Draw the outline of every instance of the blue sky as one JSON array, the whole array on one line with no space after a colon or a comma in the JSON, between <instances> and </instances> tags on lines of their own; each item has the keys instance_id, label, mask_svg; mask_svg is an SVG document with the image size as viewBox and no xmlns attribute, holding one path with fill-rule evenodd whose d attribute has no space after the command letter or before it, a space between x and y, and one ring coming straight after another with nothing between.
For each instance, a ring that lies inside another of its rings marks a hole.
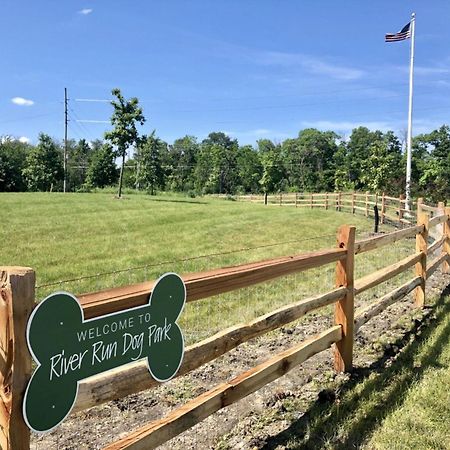
<instances>
[{"instance_id":1,"label":"blue sky","mask_svg":"<svg viewBox=\"0 0 450 450\"><path fill-rule=\"evenodd\" d=\"M83 102L78 99L109 100L112 87L119 87L126 97L137 96L141 102L147 119L143 132L155 132L169 142L188 134L203 139L210 131L225 131L245 145L263 137L281 141L307 127L334 130L347 137L358 124L383 130L392 129L402 137L407 124L409 41L385 44L384 33L398 31L408 22L412 11L417 13L414 115L414 134L428 131L450 121L450 4L449 0L411 1L259 0L42 0L38 1L2 0L0 95L0 133L36 140L41 130L59 139L63 137L63 93L66 86L69 93L69 138L102 138L112 107L106 102Z\"/></svg>"}]
</instances>

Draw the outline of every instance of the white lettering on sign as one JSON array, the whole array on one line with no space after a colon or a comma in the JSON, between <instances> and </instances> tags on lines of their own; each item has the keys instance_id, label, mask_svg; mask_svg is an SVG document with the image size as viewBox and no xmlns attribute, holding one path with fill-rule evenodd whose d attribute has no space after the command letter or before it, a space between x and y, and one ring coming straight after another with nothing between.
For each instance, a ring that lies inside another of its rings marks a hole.
<instances>
[{"instance_id":1,"label":"white lettering on sign","mask_svg":"<svg viewBox=\"0 0 450 450\"><path fill-rule=\"evenodd\" d=\"M105 345L103 341L99 341L92 344L92 356L91 365L95 365L95 363L99 363L117 356L117 342L113 342Z\"/></svg>"},{"instance_id":2,"label":"white lettering on sign","mask_svg":"<svg viewBox=\"0 0 450 450\"><path fill-rule=\"evenodd\" d=\"M172 324L167 324L167 318L165 318L164 321L164 326L162 327L158 327L157 325L153 325L148 328L149 331L148 342L149 347L151 347L152 343L158 343L164 340L171 340L169 335L168 334L171 328Z\"/></svg>"},{"instance_id":3,"label":"white lettering on sign","mask_svg":"<svg viewBox=\"0 0 450 450\"><path fill-rule=\"evenodd\" d=\"M125 355L130 349L134 351L138 350L138 355L131 358L133 361L141 358L143 350L144 338L144 334L143 332L137 335L133 335L129 333L125 333L123 336L123 348L122 355Z\"/></svg>"},{"instance_id":4,"label":"white lettering on sign","mask_svg":"<svg viewBox=\"0 0 450 450\"><path fill-rule=\"evenodd\" d=\"M129 317L124 319L113 322L109 324L107 323L101 326L94 327L80 331L77 331L78 342L99 338L105 335L119 331L133 328L135 324L134 321L135 317ZM144 315L140 315L139 317L142 322L141 317Z\"/></svg>"},{"instance_id":5,"label":"white lettering on sign","mask_svg":"<svg viewBox=\"0 0 450 450\"><path fill-rule=\"evenodd\" d=\"M80 369L83 359L88 352L86 349L84 352L72 354L69 358L65 356L65 352L63 349L60 353L56 354L50 358L50 381L55 377L57 378L68 373L70 371L74 371Z\"/></svg>"}]
</instances>

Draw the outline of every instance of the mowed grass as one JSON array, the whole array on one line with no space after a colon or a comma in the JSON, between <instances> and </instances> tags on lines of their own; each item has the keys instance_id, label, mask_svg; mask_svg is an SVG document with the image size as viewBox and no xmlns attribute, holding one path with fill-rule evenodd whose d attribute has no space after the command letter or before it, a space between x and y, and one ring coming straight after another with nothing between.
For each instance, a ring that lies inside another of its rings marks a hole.
<instances>
[{"instance_id":1,"label":"mowed grass","mask_svg":"<svg viewBox=\"0 0 450 450\"><path fill-rule=\"evenodd\" d=\"M430 449L450 449L450 298L447 294L438 304L437 313L439 320L434 328L425 331L423 338L417 343L407 350L406 355L392 372L394 376L390 377L389 384L394 386L393 390L400 390L397 394L398 400L394 397L395 402L390 401L393 410L385 409L387 413L380 425L376 428L366 447L376 449L397 449L408 448L421 450ZM403 369L398 367L403 362Z\"/></svg>"},{"instance_id":2,"label":"mowed grass","mask_svg":"<svg viewBox=\"0 0 450 450\"><path fill-rule=\"evenodd\" d=\"M308 239L321 235L335 235L338 226L350 220L361 230L369 229L370 223L365 218L334 213L326 213L322 210L303 210L287 207L271 207L205 198L191 199L180 196L164 196L130 195L122 200L117 200L110 194L27 193L23 194L0 194L0 202L3 218L0 233L2 245L1 264L29 266L36 270L39 284L133 267L183 259L214 253L230 252L247 247L264 246L285 241L306 240L295 245L287 246L281 249L266 247L250 256L240 253L218 259L215 264L245 262L250 259L290 253L288 249L295 251L333 245L333 237L319 240L312 245L307 243Z\"/></svg>"},{"instance_id":3,"label":"mowed grass","mask_svg":"<svg viewBox=\"0 0 450 450\"><path fill-rule=\"evenodd\" d=\"M450 297L448 288L429 311L428 318L423 322L411 320L409 330L402 343L396 342L404 349L393 359L382 357L379 365L366 368L356 368L352 378L342 385L336 386L331 382L329 387L336 390L338 398L331 404L327 402L315 402L301 419L294 420L288 429L271 438L266 448L313 449L337 449L344 450L352 448L386 450L421 449L450 449ZM287 410L298 411L295 403L286 406Z\"/></svg>"},{"instance_id":4,"label":"mowed grass","mask_svg":"<svg viewBox=\"0 0 450 450\"><path fill-rule=\"evenodd\" d=\"M155 279L165 272L172 271L183 274L250 262L325 248L335 247L337 227L346 223L355 225L359 236L364 236L372 227L372 222L361 215L353 215L332 210L268 206L202 197L193 199L178 195L128 195L122 200L116 200L112 194L98 193L92 194L27 193L23 194L0 194L0 203L4 216L0 233L2 239L1 264L33 267L37 274L37 301L58 289L79 294ZM230 325L250 320L283 305L331 289L334 285L334 264L189 304L181 317L188 342L196 341ZM357 256L356 276L361 276L407 255L415 245L413 241L403 241L380 251ZM376 287L364 297L371 298L382 292ZM390 290L399 280L395 280L382 288Z\"/></svg>"}]
</instances>

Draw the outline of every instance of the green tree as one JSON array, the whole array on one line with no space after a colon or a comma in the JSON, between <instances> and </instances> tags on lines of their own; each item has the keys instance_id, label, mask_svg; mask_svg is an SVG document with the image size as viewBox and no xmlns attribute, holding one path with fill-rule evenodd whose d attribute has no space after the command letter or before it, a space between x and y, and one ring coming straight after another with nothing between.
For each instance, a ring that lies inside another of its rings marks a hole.
<instances>
[{"instance_id":1,"label":"green tree","mask_svg":"<svg viewBox=\"0 0 450 450\"><path fill-rule=\"evenodd\" d=\"M167 144L160 139L156 137L154 132L149 136L143 138L138 148L136 160L139 165L138 176L137 176L140 187L144 188L152 195L154 195L156 189L164 186L164 172L162 166L162 158L164 153L167 152Z\"/></svg>"},{"instance_id":2,"label":"green tree","mask_svg":"<svg viewBox=\"0 0 450 450\"><path fill-rule=\"evenodd\" d=\"M89 186L102 188L108 186L112 186L117 182L119 174L115 161L115 153L111 145L106 143L94 151L87 172L86 182Z\"/></svg>"},{"instance_id":3,"label":"green tree","mask_svg":"<svg viewBox=\"0 0 450 450\"><path fill-rule=\"evenodd\" d=\"M14 139L5 137L0 139L0 191L5 192L14 192L25 191L27 187L26 181L22 173L26 163L26 157L28 152L31 148L31 146Z\"/></svg>"},{"instance_id":4,"label":"green tree","mask_svg":"<svg viewBox=\"0 0 450 450\"><path fill-rule=\"evenodd\" d=\"M414 145L421 150L421 159L416 163L419 170L419 185L423 194L435 202L450 198L450 126L444 125L437 129L426 135L422 135L417 137Z\"/></svg>"},{"instance_id":5,"label":"green tree","mask_svg":"<svg viewBox=\"0 0 450 450\"><path fill-rule=\"evenodd\" d=\"M244 192L255 193L260 190L259 180L261 179L263 170L262 164L259 155L252 146L248 145L239 147L237 158L237 166L240 190Z\"/></svg>"},{"instance_id":6,"label":"green tree","mask_svg":"<svg viewBox=\"0 0 450 450\"><path fill-rule=\"evenodd\" d=\"M283 160L280 147L277 146L270 150L265 151L261 156L261 161L263 170L262 172L262 176L259 182L264 193L274 192L283 189L285 180L286 180Z\"/></svg>"},{"instance_id":7,"label":"green tree","mask_svg":"<svg viewBox=\"0 0 450 450\"><path fill-rule=\"evenodd\" d=\"M168 175L170 189L177 191L188 191L194 188L194 173L199 151L199 145L196 138L192 136L185 136L185 137L175 140L173 144L168 150L168 164L170 168L170 172Z\"/></svg>"},{"instance_id":8,"label":"green tree","mask_svg":"<svg viewBox=\"0 0 450 450\"><path fill-rule=\"evenodd\" d=\"M25 166L22 171L22 173L26 181L29 190L34 191L51 191L60 188L63 178L63 174L62 151L54 141L47 134L40 134L38 145L32 148L27 154Z\"/></svg>"},{"instance_id":9,"label":"green tree","mask_svg":"<svg viewBox=\"0 0 450 450\"><path fill-rule=\"evenodd\" d=\"M231 194L235 192L238 184L237 162L238 146L237 140L232 139L225 134L220 132L209 133L211 134L202 143L195 172L196 189L205 193L226 193Z\"/></svg>"},{"instance_id":10,"label":"green tree","mask_svg":"<svg viewBox=\"0 0 450 450\"><path fill-rule=\"evenodd\" d=\"M265 153L269 151L273 151L276 147L276 146L271 140L267 139L261 139L257 141L257 144L258 152L261 154Z\"/></svg>"},{"instance_id":11,"label":"green tree","mask_svg":"<svg viewBox=\"0 0 450 450\"><path fill-rule=\"evenodd\" d=\"M370 145L369 150L369 155L362 165L361 181L366 188L374 192L379 192L386 191L393 195L399 193L398 178L398 174L401 158L400 149L396 150L388 145L388 138L383 141L377 141Z\"/></svg>"},{"instance_id":12,"label":"green tree","mask_svg":"<svg viewBox=\"0 0 450 450\"><path fill-rule=\"evenodd\" d=\"M68 143L68 165L67 169L68 187L70 191L76 191L82 187L86 182L87 172L94 150L92 146L84 139L81 139L77 142L71 140ZM101 147L101 142L99 144Z\"/></svg>"},{"instance_id":13,"label":"green tree","mask_svg":"<svg viewBox=\"0 0 450 450\"><path fill-rule=\"evenodd\" d=\"M121 158L121 165L118 192L119 199L122 193L122 185L125 160L127 150L132 146L138 143L139 137L137 129L137 124L144 125L145 119L142 110L139 106L138 99L134 97L127 101L122 95L120 89L116 88L112 90L112 94L117 100L110 101L114 109L111 119L111 123L114 128L110 131L105 133L105 138L116 148L116 156Z\"/></svg>"},{"instance_id":14,"label":"green tree","mask_svg":"<svg viewBox=\"0 0 450 450\"><path fill-rule=\"evenodd\" d=\"M378 130L372 132L367 128L362 126L353 130L349 140L346 144L347 149L346 154L346 162L345 166L348 171L348 178L355 189L365 189L365 185L363 179L363 174L365 162L369 157L371 145L377 143L382 143L383 139L383 133Z\"/></svg>"},{"instance_id":15,"label":"green tree","mask_svg":"<svg viewBox=\"0 0 450 450\"><path fill-rule=\"evenodd\" d=\"M337 150L336 140L338 136L334 132L328 131L324 132L311 128L300 131L297 139L288 139L283 142L282 147L283 158L290 187L297 190L318 192L324 190L329 190L333 189L334 181L334 155Z\"/></svg>"}]
</instances>

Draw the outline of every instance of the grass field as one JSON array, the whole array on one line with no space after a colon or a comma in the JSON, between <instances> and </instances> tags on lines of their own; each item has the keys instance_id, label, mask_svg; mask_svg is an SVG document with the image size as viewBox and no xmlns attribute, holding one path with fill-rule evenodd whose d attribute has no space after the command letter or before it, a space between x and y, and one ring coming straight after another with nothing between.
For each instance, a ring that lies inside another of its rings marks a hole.
<instances>
[{"instance_id":1,"label":"grass field","mask_svg":"<svg viewBox=\"0 0 450 450\"><path fill-rule=\"evenodd\" d=\"M37 300L56 290L64 290L77 294L154 279L169 270L183 274L335 246L336 230L340 224L349 223L355 225L360 236L372 228L371 221L362 216L323 210L259 205L208 198L190 198L174 195L152 196L144 195L129 195L122 200L115 199L113 195L104 193L90 194L28 193L24 194L0 194L0 203L5 218L1 227L2 257L1 264L29 266L37 271ZM196 340L234 323L249 320L272 309L300 298L332 288L334 280L334 264L326 267L290 276L260 285L191 304L183 314L188 341ZM413 241L408 243L402 242L378 252L357 256L357 276L370 272L407 254L415 246ZM369 295L377 295L374 289Z\"/></svg>"},{"instance_id":2,"label":"grass field","mask_svg":"<svg viewBox=\"0 0 450 450\"><path fill-rule=\"evenodd\" d=\"M262 448L317 449L344 450L354 448L372 450L435 449L444 450L450 448L450 429L448 422L450 415L450 294L448 287L428 311L424 321L415 320L414 316L404 325L407 332L396 344L402 349L395 357L379 354L379 363L366 368L357 368L350 380L336 387L332 380L328 387L337 392L338 399L331 404L327 402L315 402L301 419L294 420L288 429L276 436L270 444ZM293 416L303 406L287 399L285 407Z\"/></svg>"},{"instance_id":3,"label":"grass field","mask_svg":"<svg viewBox=\"0 0 450 450\"><path fill-rule=\"evenodd\" d=\"M131 195L122 200L115 200L111 194L39 194L0 194L0 202L5 218L1 227L2 257L1 264L31 266L37 271L38 281L37 298L41 299L50 292L61 289L76 293L85 292L152 279L167 271L186 273L334 246L336 231L340 224L349 223L357 227L359 237L365 236L373 224L363 216L318 209L297 209L293 207L274 207L206 198L191 199L174 195L157 196ZM393 364L371 372L360 382L351 383L342 393L339 403L332 406L318 406L312 409L307 434L301 429L297 438L294 425L287 440L289 448L427 448L447 448L450 438L446 418L450 417L450 387L449 304L443 296L435 308L436 326L425 330L419 338L411 341ZM334 264L189 304L183 314L183 328L189 344L230 325L249 320L282 305L331 288L334 281ZM414 251L414 238L356 257L356 278L393 262ZM357 301L370 301L398 285L400 281L412 275L408 272L377 288L368 291ZM317 313L331 316L332 308L328 307Z\"/></svg>"}]
</instances>

